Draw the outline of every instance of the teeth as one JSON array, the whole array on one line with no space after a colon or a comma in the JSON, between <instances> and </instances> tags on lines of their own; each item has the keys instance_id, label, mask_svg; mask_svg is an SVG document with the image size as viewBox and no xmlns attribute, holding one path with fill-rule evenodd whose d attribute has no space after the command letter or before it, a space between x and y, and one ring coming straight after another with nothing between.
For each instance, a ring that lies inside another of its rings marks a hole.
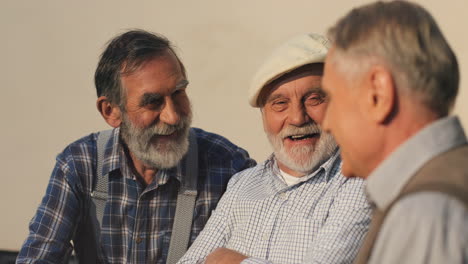
<instances>
[{"instance_id":1,"label":"teeth","mask_svg":"<svg viewBox=\"0 0 468 264\"><path fill-rule=\"evenodd\" d=\"M291 139L294 140L300 140L308 138L314 137L318 134L312 133L314 134L309 134L293 135L287 137Z\"/></svg>"},{"instance_id":2,"label":"teeth","mask_svg":"<svg viewBox=\"0 0 468 264\"><path fill-rule=\"evenodd\" d=\"M306 135L294 135L289 137L293 138L291 139L295 139L304 137Z\"/></svg>"}]
</instances>

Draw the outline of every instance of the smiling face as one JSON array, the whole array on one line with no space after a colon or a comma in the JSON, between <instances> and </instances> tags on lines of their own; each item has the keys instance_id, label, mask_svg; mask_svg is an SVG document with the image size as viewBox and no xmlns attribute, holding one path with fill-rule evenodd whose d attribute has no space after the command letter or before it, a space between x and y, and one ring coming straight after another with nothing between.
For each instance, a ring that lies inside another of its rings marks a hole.
<instances>
[{"instance_id":1,"label":"smiling face","mask_svg":"<svg viewBox=\"0 0 468 264\"><path fill-rule=\"evenodd\" d=\"M145 63L136 72L121 76L121 81L126 94L125 108L122 112L122 123L121 128L122 138L126 143L132 155L146 165L153 168L169 168L175 166L182 158L188 150L188 133L191 122L191 110L189 100L185 91L188 83L175 56L171 51L167 51L165 55L157 57Z\"/></svg>"},{"instance_id":2,"label":"smiling face","mask_svg":"<svg viewBox=\"0 0 468 264\"><path fill-rule=\"evenodd\" d=\"M312 171L324 161L330 157L336 148L336 145L332 137L328 134L323 133L318 123L322 121L326 106L325 96L321 88L323 64L312 64L294 71L273 82L265 88L266 92L262 94L264 103L262 109L264 129L274 150L275 156L278 162L280 169L294 176L302 176Z\"/></svg>"},{"instance_id":3,"label":"smiling face","mask_svg":"<svg viewBox=\"0 0 468 264\"><path fill-rule=\"evenodd\" d=\"M365 67L353 73L346 72L342 69L351 67L346 59L337 54L333 47L327 55L323 80L323 88L329 97L329 101L324 121L322 124L324 130L331 133L339 144L341 157L343 161L342 172L345 176L352 177L359 177L366 178L375 162L374 161L379 155L379 149L383 148L382 142L378 141L378 130L375 131L373 122L368 122L372 118L372 114L366 106L374 101L375 97L369 96L368 81L366 82L367 71Z\"/></svg>"}]
</instances>

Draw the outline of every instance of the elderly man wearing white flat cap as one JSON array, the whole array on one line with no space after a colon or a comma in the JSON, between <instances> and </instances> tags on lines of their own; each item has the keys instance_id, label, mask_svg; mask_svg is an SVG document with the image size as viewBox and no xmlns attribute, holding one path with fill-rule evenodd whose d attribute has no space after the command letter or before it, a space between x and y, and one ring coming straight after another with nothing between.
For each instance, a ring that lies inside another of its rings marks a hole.
<instances>
[{"instance_id":1,"label":"elderly man wearing white flat cap","mask_svg":"<svg viewBox=\"0 0 468 264\"><path fill-rule=\"evenodd\" d=\"M266 61L253 79L248 102L254 107L260 108L263 120L263 126L274 152L265 162L237 174L230 180L227 190L202 232L179 263L290 263L351 263L355 257L370 223L370 207L365 197L363 181L355 178L346 178L340 173L341 163L337 146L331 135L324 133L319 125L325 114L327 99L321 88L324 60L330 45L328 39L316 34L308 34L294 38L277 49Z\"/></svg>"}]
</instances>

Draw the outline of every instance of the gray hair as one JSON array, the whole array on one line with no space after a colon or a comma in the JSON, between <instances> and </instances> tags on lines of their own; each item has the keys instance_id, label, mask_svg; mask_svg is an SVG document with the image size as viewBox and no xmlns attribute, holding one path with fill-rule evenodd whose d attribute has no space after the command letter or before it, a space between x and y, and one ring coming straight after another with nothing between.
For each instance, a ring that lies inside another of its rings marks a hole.
<instances>
[{"instance_id":1,"label":"gray hair","mask_svg":"<svg viewBox=\"0 0 468 264\"><path fill-rule=\"evenodd\" d=\"M459 74L457 59L432 16L423 8L416 4L404 1L393 1L391 2L376 2L352 10L344 17L339 20L328 32L328 36L334 43L336 57L340 56L350 58L356 63L363 63L358 67L341 67L342 73L363 70L376 61L382 62L390 69L399 92L411 94L424 105L440 116L447 116L453 106L458 92Z\"/></svg>"},{"instance_id":2,"label":"gray hair","mask_svg":"<svg viewBox=\"0 0 468 264\"><path fill-rule=\"evenodd\" d=\"M173 52L179 62L181 68L184 76L186 75L184 66L174 51L173 47L168 39L161 35L142 30L132 30L117 36L111 40L101 56L95 74L95 84L98 97L102 96L106 96L110 103L117 105L124 111L125 109L125 93L121 83L121 75L126 74L130 74L138 69L145 63L157 57L165 55L169 51Z\"/></svg>"}]
</instances>

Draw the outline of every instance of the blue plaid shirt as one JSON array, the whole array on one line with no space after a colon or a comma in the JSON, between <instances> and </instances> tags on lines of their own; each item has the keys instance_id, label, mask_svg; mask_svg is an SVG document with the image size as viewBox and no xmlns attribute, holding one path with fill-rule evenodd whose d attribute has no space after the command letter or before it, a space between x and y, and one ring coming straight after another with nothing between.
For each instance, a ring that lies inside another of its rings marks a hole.
<instances>
[{"instance_id":1,"label":"blue plaid shirt","mask_svg":"<svg viewBox=\"0 0 468 264\"><path fill-rule=\"evenodd\" d=\"M136 178L119 138L119 129L115 129L107 145L104 158L103 171L109 174L109 191L101 232L101 247L107 263L165 263L171 236L182 164L172 169L158 171L152 183L145 187ZM44 197L29 226L30 232L18 256L17 263L62 263L69 255L73 248L71 242L80 243L75 240L83 233L84 217L87 213L92 185L96 168L96 147L97 133L85 137L69 145L58 157ZM221 136L193 128L197 134L199 166L198 195L195 206L191 237L191 242L198 236L223 193L231 176L244 169L255 165L255 161L249 158L248 153Z\"/></svg>"},{"instance_id":2,"label":"blue plaid shirt","mask_svg":"<svg viewBox=\"0 0 468 264\"><path fill-rule=\"evenodd\" d=\"M288 187L279 176L279 170L273 156L264 163L235 175L228 184L228 188L208 222L205 228L179 263L200 263L210 252L219 247L224 247L235 250L249 257L241 263L351 263L355 257L370 223L370 209L364 190L364 180L355 178L346 178L340 172L341 162L338 152L311 174L305 176L305 181Z\"/></svg>"}]
</instances>

